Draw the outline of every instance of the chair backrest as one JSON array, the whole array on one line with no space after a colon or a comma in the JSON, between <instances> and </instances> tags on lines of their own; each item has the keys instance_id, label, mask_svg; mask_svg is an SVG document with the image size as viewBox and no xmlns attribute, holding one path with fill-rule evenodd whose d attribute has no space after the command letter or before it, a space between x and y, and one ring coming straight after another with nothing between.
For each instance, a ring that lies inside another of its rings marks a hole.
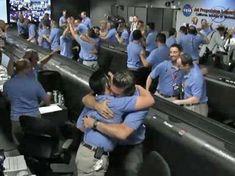
<instances>
[{"instance_id":1,"label":"chair backrest","mask_svg":"<svg viewBox=\"0 0 235 176\"><path fill-rule=\"evenodd\" d=\"M167 163L163 157L157 152L156 151L152 151L146 158L144 161L143 165L140 171L139 176L170 176L171 174L170 169Z\"/></svg>"},{"instance_id":2,"label":"chair backrest","mask_svg":"<svg viewBox=\"0 0 235 176\"><path fill-rule=\"evenodd\" d=\"M62 78L59 72L50 70L43 70L38 73L38 79L39 81L42 85L44 89L48 92L53 92L51 91L56 90L63 91L62 84L63 86L62 82Z\"/></svg>"},{"instance_id":3,"label":"chair backrest","mask_svg":"<svg viewBox=\"0 0 235 176\"><path fill-rule=\"evenodd\" d=\"M21 116L20 118L20 122L22 129L24 133L23 139L20 142L20 144L19 148L20 152L26 156L28 156L40 159L50 159L55 152L58 152L59 142L59 134L57 129L50 120L32 117L26 116Z\"/></svg>"}]
</instances>

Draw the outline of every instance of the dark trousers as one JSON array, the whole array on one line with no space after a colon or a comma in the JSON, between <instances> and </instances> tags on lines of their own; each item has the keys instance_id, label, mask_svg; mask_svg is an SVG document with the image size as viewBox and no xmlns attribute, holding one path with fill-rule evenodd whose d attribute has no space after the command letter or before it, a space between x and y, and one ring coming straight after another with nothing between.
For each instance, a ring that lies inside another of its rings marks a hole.
<instances>
[{"instance_id":1,"label":"dark trousers","mask_svg":"<svg viewBox=\"0 0 235 176\"><path fill-rule=\"evenodd\" d=\"M141 144L136 144L138 145L120 146L119 146L111 153L110 158L110 164L107 174L106 172L106 176L137 176L141 166L143 162L143 145Z\"/></svg>"}]
</instances>

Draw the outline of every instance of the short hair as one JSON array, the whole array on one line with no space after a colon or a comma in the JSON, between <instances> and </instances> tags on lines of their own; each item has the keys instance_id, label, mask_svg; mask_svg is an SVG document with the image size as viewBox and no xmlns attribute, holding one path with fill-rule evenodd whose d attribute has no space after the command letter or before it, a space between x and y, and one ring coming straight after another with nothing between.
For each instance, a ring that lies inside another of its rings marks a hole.
<instances>
[{"instance_id":1,"label":"short hair","mask_svg":"<svg viewBox=\"0 0 235 176\"><path fill-rule=\"evenodd\" d=\"M176 29L175 28L171 28L169 31L169 36L172 36L176 34Z\"/></svg>"},{"instance_id":2,"label":"short hair","mask_svg":"<svg viewBox=\"0 0 235 176\"><path fill-rule=\"evenodd\" d=\"M170 48L174 47L177 48L181 53L183 50L183 49L181 45L174 43L176 44L172 44L170 47Z\"/></svg>"},{"instance_id":3,"label":"short hair","mask_svg":"<svg viewBox=\"0 0 235 176\"><path fill-rule=\"evenodd\" d=\"M142 38L142 34L140 30L134 30L132 34L133 38L133 40L140 40Z\"/></svg>"},{"instance_id":4,"label":"short hair","mask_svg":"<svg viewBox=\"0 0 235 176\"><path fill-rule=\"evenodd\" d=\"M119 88L123 89L123 94L127 96L129 96L133 95L136 89L135 86L135 81L134 76L131 72L127 70L122 70L124 71L119 71L114 74L112 82L114 86L118 87Z\"/></svg>"},{"instance_id":5,"label":"short hair","mask_svg":"<svg viewBox=\"0 0 235 176\"><path fill-rule=\"evenodd\" d=\"M82 18L83 17L79 16L75 19L78 20L80 22L82 22Z\"/></svg>"},{"instance_id":6,"label":"short hair","mask_svg":"<svg viewBox=\"0 0 235 176\"><path fill-rule=\"evenodd\" d=\"M226 30L224 26L219 26L218 25L217 30L221 32L225 32Z\"/></svg>"},{"instance_id":7,"label":"short hair","mask_svg":"<svg viewBox=\"0 0 235 176\"><path fill-rule=\"evenodd\" d=\"M151 30L155 30L155 24L152 22L148 23L147 25L147 27L148 25Z\"/></svg>"},{"instance_id":8,"label":"short hair","mask_svg":"<svg viewBox=\"0 0 235 176\"><path fill-rule=\"evenodd\" d=\"M21 58L29 60L31 62L33 57L37 55L38 58L38 52L36 50L32 49L27 49L23 57Z\"/></svg>"},{"instance_id":9,"label":"short hair","mask_svg":"<svg viewBox=\"0 0 235 176\"><path fill-rule=\"evenodd\" d=\"M94 28L90 28L89 30L88 28L88 36L92 38L96 38L97 36L95 32Z\"/></svg>"},{"instance_id":10,"label":"short hair","mask_svg":"<svg viewBox=\"0 0 235 176\"><path fill-rule=\"evenodd\" d=\"M197 31L196 27L191 25L190 27L189 25L188 32L190 34L197 35Z\"/></svg>"},{"instance_id":11,"label":"short hair","mask_svg":"<svg viewBox=\"0 0 235 176\"><path fill-rule=\"evenodd\" d=\"M22 71L31 67L31 64L29 60L25 59L21 59L17 60L14 64L14 66L16 73L18 73Z\"/></svg>"},{"instance_id":12,"label":"short hair","mask_svg":"<svg viewBox=\"0 0 235 176\"><path fill-rule=\"evenodd\" d=\"M179 31L185 34L187 34L187 27L185 26L181 26L179 30L181 30Z\"/></svg>"},{"instance_id":13,"label":"short hair","mask_svg":"<svg viewBox=\"0 0 235 176\"><path fill-rule=\"evenodd\" d=\"M184 65L184 66L188 64L190 65L188 66L192 66L193 65L193 61L192 57L188 54L186 53L182 53L180 56L182 65Z\"/></svg>"},{"instance_id":14,"label":"short hair","mask_svg":"<svg viewBox=\"0 0 235 176\"><path fill-rule=\"evenodd\" d=\"M92 90L95 94L100 95L104 94L105 90L105 88L108 84L109 86L109 80L107 76L103 70L99 69L100 70L94 71L89 80L89 85Z\"/></svg>"},{"instance_id":15,"label":"short hair","mask_svg":"<svg viewBox=\"0 0 235 176\"><path fill-rule=\"evenodd\" d=\"M160 42L161 43L165 43L166 41L166 35L162 33L158 33L156 37L156 41Z\"/></svg>"}]
</instances>

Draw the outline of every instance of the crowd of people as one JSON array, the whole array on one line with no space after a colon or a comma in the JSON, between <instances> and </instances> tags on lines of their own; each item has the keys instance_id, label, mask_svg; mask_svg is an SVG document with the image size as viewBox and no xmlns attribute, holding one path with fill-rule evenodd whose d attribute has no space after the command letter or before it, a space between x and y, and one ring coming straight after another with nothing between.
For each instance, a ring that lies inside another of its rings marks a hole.
<instances>
[{"instance_id":1,"label":"crowd of people","mask_svg":"<svg viewBox=\"0 0 235 176\"><path fill-rule=\"evenodd\" d=\"M48 61L52 56L58 52L66 58L74 59L91 68L95 71L90 78L89 83L92 92L83 98L84 108L77 121L77 128L84 132L84 137L77 152L76 163L79 176L92 174L101 176L107 173L109 153L116 148L117 153L110 156L111 162L122 165L124 170L119 172L128 176L136 176L143 160L142 152L142 144L144 140L145 129L143 122L149 107L153 105L154 100L149 91L156 78L158 83L153 94L205 116L208 114L206 83L203 75L205 71L198 66L200 57L209 51L214 53L226 44L226 39L233 39L233 30L229 30L229 33L225 36L226 29L222 25L215 29L204 19L200 21L202 26L198 27L198 18L194 17L191 24L181 26L178 33L174 28L170 29L168 38L165 33L156 31L154 23L150 22L145 25L138 17L134 16L130 25L123 20L118 21L110 21L102 20L99 26L93 26L90 18L83 12L76 18L67 16L67 11L64 9L58 22L50 19L48 14L45 14L38 27L23 16L19 15L17 25L19 36L30 42L52 51L46 58L40 61L35 50L29 50L22 59L11 65L13 78L5 83L3 94L11 101L11 119L14 124L13 128L18 130L19 126L18 120L21 115L28 115L39 118L38 109L38 99L43 100L47 105L50 101L45 91L37 81L36 76L40 66ZM99 46L104 41L114 45L123 45L127 51L127 70L117 72L113 74L98 69ZM152 68L146 82L146 89L135 85L133 73L144 67ZM0 34L7 30L1 26L0 20ZM17 87L18 91L13 91L17 84L22 85ZM34 106L28 112L28 106ZM79 56L73 55L79 51Z\"/></svg>"}]
</instances>

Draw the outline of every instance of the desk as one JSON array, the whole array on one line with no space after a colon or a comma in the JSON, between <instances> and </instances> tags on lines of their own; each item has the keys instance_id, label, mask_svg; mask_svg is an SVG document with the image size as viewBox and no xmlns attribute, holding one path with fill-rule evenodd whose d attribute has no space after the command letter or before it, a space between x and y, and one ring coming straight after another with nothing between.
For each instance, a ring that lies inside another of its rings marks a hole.
<instances>
[{"instance_id":1,"label":"desk","mask_svg":"<svg viewBox=\"0 0 235 176\"><path fill-rule=\"evenodd\" d=\"M44 118L51 120L56 126L61 126L65 124L65 123L68 119L68 112L66 107L64 106L53 104L49 105L51 106L45 107L40 107L39 110L43 119ZM51 112L50 110L51 108Z\"/></svg>"}]
</instances>

